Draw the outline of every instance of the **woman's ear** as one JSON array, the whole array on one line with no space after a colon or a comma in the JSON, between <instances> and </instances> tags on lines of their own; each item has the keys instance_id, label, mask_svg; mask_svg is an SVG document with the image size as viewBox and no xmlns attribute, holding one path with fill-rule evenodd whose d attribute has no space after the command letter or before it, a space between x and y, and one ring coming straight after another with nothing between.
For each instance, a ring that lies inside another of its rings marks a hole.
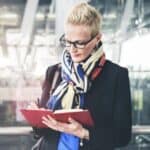
<instances>
[{"instance_id":1,"label":"woman's ear","mask_svg":"<svg viewBox=\"0 0 150 150\"><path fill-rule=\"evenodd\" d=\"M99 50L99 46L100 47L102 43L101 42L101 37L102 37L101 33L98 33L96 37L96 41L94 49L96 51L98 48Z\"/></svg>"},{"instance_id":2,"label":"woman's ear","mask_svg":"<svg viewBox=\"0 0 150 150\"><path fill-rule=\"evenodd\" d=\"M96 37L97 41L98 44L101 40L102 36L102 34L100 33L98 33Z\"/></svg>"}]
</instances>

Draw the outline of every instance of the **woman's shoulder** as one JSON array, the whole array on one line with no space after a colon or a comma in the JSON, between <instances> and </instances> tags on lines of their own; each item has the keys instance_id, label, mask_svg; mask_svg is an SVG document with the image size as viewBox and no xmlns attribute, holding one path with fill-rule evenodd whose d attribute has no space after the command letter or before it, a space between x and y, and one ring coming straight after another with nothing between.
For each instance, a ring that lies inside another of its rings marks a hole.
<instances>
[{"instance_id":1,"label":"woman's shoulder","mask_svg":"<svg viewBox=\"0 0 150 150\"><path fill-rule=\"evenodd\" d=\"M61 68L61 63L56 63L58 64L54 64L50 66L48 66L47 70L52 70L57 68Z\"/></svg>"},{"instance_id":2,"label":"woman's shoulder","mask_svg":"<svg viewBox=\"0 0 150 150\"><path fill-rule=\"evenodd\" d=\"M104 66L102 73L102 79L106 79L104 80L108 79L106 80L109 81L110 84L112 82L113 83L117 81L119 80L117 79L127 79L128 75L128 69L117 64L111 61L107 60Z\"/></svg>"},{"instance_id":3,"label":"woman's shoulder","mask_svg":"<svg viewBox=\"0 0 150 150\"><path fill-rule=\"evenodd\" d=\"M56 70L59 71L61 70L61 63L59 63L49 66L48 67L46 71L47 74L50 74L51 72L55 72Z\"/></svg>"},{"instance_id":4,"label":"woman's shoulder","mask_svg":"<svg viewBox=\"0 0 150 150\"><path fill-rule=\"evenodd\" d=\"M128 72L128 69L127 68L116 63L109 60L106 60L106 68L110 69L111 70L117 71L118 72L119 71Z\"/></svg>"},{"instance_id":5,"label":"woman's shoulder","mask_svg":"<svg viewBox=\"0 0 150 150\"><path fill-rule=\"evenodd\" d=\"M61 70L61 65L62 64L58 63L47 67L46 74L46 79L49 80L53 77L56 72L60 72Z\"/></svg>"},{"instance_id":6,"label":"woman's shoulder","mask_svg":"<svg viewBox=\"0 0 150 150\"><path fill-rule=\"evenodd\" d=\"M120 65L113 62L109 60L106 60L106 62L103 69L103 75L106 76L111 77L109 76L113 77L124 76L128 76L128 69L126 67L120 66Z\"/></svg>"}]
</instances>

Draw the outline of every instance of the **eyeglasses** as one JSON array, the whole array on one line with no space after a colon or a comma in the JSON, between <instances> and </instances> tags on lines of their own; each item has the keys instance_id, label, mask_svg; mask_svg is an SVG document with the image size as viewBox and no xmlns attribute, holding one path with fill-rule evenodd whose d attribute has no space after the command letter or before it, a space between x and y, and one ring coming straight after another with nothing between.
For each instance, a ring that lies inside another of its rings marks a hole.
<instances>
[{"instance_id":1,"label":"eyeglasses","mask_svg":"<svg viewBox=\"0 0 150 150\"><path fill-rule=\"evenodd\" d=\"M83 49L84 49L87 44L93 40L96 36L92 37L87 41L81 41L83 42L79 41L76 41L72 42L65 39L65 34L63 34L60 38L59 40L61 45L61 46L66 47L71 47L72 44L74 47L74 48Z\"/></svg>"}]
</instances>

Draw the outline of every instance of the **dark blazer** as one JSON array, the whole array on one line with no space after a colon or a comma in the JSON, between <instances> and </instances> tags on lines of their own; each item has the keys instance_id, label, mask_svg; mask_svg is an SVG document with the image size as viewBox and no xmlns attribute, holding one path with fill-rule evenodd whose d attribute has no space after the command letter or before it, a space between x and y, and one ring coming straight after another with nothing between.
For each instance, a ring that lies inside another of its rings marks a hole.
<instances>
[{"instance_id":1,"label":"dark blazer","mask_svg":"<svg viewBox=\"0 0 150 150\"><path fill-rule=\"evenodd\" d=\"M127 69L119 66L107 60L101 73L93 82L92 86L88 93L85 96L85 108L89 109L91 113L95 123L95 127L84 127L89 130L90 136L90 141L84 140L84 146L79 148L82 150L112 150L117 147L121 147L126 145L129 143L131 136L131 106L130 89L129 82L128 73ZM48 68L43 86L43 91L41 99L41 106L44 107L50 95L49 94L50 89L53 78L54 73L57 69L57 65ZM59 136L59 133L55 131L49 131L53 134L47 132L47 137L51 143L52 139L56 142L50 144L54 145L53 150L57 149L57 144ZM60 75L57 81L57 85L61 80L61 76Z\"/></svg>"}]
</instances>

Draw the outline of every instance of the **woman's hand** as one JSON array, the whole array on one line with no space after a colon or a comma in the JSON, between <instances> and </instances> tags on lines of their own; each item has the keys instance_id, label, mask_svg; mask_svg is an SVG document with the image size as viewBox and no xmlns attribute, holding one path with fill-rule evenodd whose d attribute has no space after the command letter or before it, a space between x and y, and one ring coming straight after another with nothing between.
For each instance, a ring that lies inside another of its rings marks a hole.
<instances>
[{"instance_id":1,"label":"woman's hand","mask_svg":"<svg viewBox=\"0 0 150 150\"><path fill-rule=\"evenodd\" d=\"M49 127L50 128L57 131L68 133L76 136L82 139L85 138L85 139L89 139L89 133L87 129L83 128L83 126L78 122L71 118L68 119L68 122L70 123L63 123L55 120L55 119L48 115L46 118L45 116L41 119L43 119L43 123Z\"/></svg>"}]
</instances>

